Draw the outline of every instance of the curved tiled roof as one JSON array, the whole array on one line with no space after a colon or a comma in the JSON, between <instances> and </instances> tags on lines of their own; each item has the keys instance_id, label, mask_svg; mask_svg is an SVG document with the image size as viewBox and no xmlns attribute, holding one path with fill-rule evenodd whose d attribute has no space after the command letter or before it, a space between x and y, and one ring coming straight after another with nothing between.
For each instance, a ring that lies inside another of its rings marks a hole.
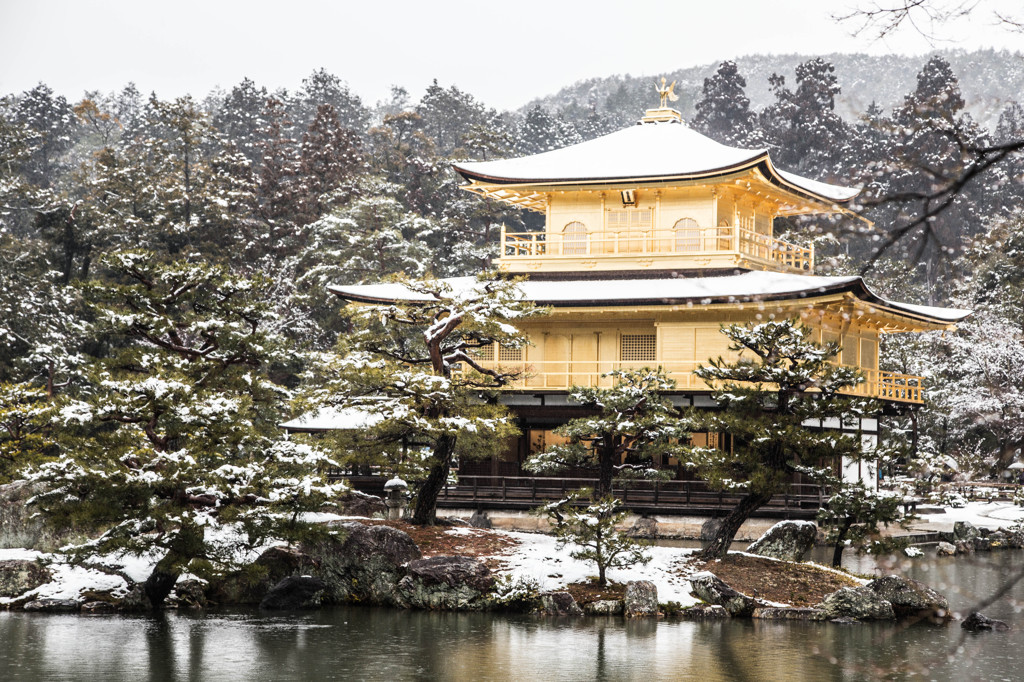
<instances>
[{"instance_id":1,"label":"curved tiled roof","mask_svg":"<svg viewBox=\"0 0 1024 682\"><path fill-rule=\"evenodd\" d=\"M672 305L756 302L801 299L833 293L850 292L865 301L931 324L951 324L968 316L969 310L923 306L887 300L873 293L859 276L830 277L763 271L751 271L737 274L699 277L675 277L640 279L528 280L519 284L522 298L544 306L567 307L631 305ZM329 290L347 300L369 303L428 300L429 296L411 291L399 282L343 286L330 286ZM446 279L454 296L482 285L474 276Z\"/></svg>"},{"instance_id":2,"label":"curved tiled roof","mask_svg":"<svg viewBox=\"0 0 1024 682\"><path fill-rule=\"evenodd\" d=\"M859 190L820 182L775 168L766 149L747 150L723 145L677 121L640 124L575 145L534 155L503 160L454 163L454 168L467 180L499 185L505 184L604 183L615 181L648 181L671 179L693 179L758 167L771 182L828 203L849 201Z\"/></svg>"}]
</instances>

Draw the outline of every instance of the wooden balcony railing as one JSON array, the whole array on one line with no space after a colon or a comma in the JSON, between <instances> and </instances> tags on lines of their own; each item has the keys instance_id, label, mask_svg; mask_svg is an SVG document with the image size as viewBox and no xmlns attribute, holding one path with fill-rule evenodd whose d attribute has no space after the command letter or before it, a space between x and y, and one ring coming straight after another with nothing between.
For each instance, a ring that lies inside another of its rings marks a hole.
<instances>
[{"instance_id":1,"label":"wooden balcony railing","mask_svg":"<svg viewBox=\"0 0 1024 682\"><path fill-rule=\"evenodd\" d=\"M574 490L596 487L597 479L538 476L501 476L459 475L457 484L445 486L438 499L440 506L479 508L488 507L529 509L550 501L562 499ZM653 512L666 513L672 511L715 514L733 508L744 494L740 491L719 491L710 489L705 481L668 481L630 481L627 485L613 484L612 494L621 501L626 509L641 513ZM777 495L754 515L780 518L813 518L817 510L831 493L828 489L815 484L791 484L786 491Z\"/></svg>"},{"instance_id":2,"label":"wooden balcony railing","mask_svg":"<svg viewBox=\"0 0 1024 682\"><path fill-rule=\"evenodd\" d=\"M698 362L656 362L568 361L508 361L478 360L481 366L490 369L499 368L521 375L508 388L514 390L546 389L565 390L573 386L613 386L614 379L605 375L614 370L661 366L676 383L678 390L698 390L707 389L707 384L694 373ZM875 370L862 369L866 382L846 390L844 394L859 395L889 401L912 403L923 403L923 377Z\"/></svg>"},{"instance_id":3,"label":"wooden balcony railing","mask_svg":"<svg viewBox=\"0 0 1024 682\"><path fill-rule=\"evenodd\" d=\"M603 233L593 232L570 235L544 232L507 232L503 224L501 234L501 260L546 258L603 257L650 255L674 255L687 256L738 255L767 264L780 265L789 269L809 272L813 271L813 247L802 247L767 235L736 227L695 228L682 230L660 229L633 230Z\"/></svg>"}]
</instances>

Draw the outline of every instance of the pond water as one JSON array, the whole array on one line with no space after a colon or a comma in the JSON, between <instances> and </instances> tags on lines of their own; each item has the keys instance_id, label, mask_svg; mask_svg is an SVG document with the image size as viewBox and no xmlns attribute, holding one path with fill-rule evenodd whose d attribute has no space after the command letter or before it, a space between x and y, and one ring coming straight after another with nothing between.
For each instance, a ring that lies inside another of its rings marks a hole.
<instances>
[{"instance_id":1,"label":"pond water","mask_svg":"<svg viewBox=\"0 0 1024 682\"><path fill-rule=\"evenodd\" d=\"M265 615L253 610L170 612L153 616L73 616L0 612L0 681L59 680L526 680L827 680L901 679L946 680L1024 680L1024 620L1018 613L1024 601L1024 584L1019 584L984 612L1013 624L1013 632L965 635L956 623L949 627L832 624L756 621L625 621L615 618L590 618L571 621L507 615L410 612L389 609L346 607L284 615ZM883 570L923 580L947 594L954 609L966 609L998 588L1024 562L1024 553L1008 551L972 558L924 558L889 561ZM850 568L866 573L876 570L875 559L849 556Z\"/></svg>"}]
</instances>

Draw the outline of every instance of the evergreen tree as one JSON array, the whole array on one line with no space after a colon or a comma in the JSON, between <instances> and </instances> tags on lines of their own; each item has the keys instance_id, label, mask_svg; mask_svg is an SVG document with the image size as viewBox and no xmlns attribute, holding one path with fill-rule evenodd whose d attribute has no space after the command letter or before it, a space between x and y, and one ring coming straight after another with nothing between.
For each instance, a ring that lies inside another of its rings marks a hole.
<instances>
[{"instance_id":1,"label":"evergreen tree","mask_svg":"<svg viewBox=\"0 0 1024 682\"><path fill-rule=\"evenodd\" d=\"M601 500L611 495L613 478L666 478L668 473L655 467L654 457L676 450L679 439L688 437L670 402L660 396L662 392L674 389L675 382L667 378L663 370L640 369L616 371L604 375L615 383L609 388L575 386L570 390L569 400L593 414L573 419L554 430L556 434L567 439L566 443L552 446L531 458L524 466L526 470L542 474L559 472L571 467L594 469L599 477L595 496Z\"/></svg>"},{"instance_id":2,"label":"evergreen tree","mask_svg":"<svg viewBox=\"0 0 1024 682\"><path fill-rule=\"evenodd\" d=\"M798 474L819 482L829 479L831 468L844 458L858 458L864 455L859 437L807 428L807 420L848 419L878 414L872 401L840 397L837 392L861 382L856 370L830 363L839 348L834 342L821 346L809 340L810 331L791 320L746 326L734 325L721 329L731 342L729 349L739 357L731 362L719 357L694 372L713 388L717 410L690 410L691 431L730 434L730 448L683 446L689 464L712 489L743 491L741 500L726 516L709 544L699 554L704 559L723 557L744 520L786 488L791 477Z\"/></svg>"},{"instance_id":3,"label":"evergreen tree","mask_svg":"<svg viewBox=\"0 0 1024 682\"><path fill-rule=\"evenodd\" d=\"M359 133L365 133L369 122L370 114L361 101L340 78L320 67L304 80L293 107L294 113L292 117L296 124L304 128L310 126L315 118L320 106L329 105L333 107L340 127Z\"/></svg>"},{"instance_id":4,"label":"evergreen tree","mask_svg":"<svg viewBox=\"0 0 1024 682\"><path fill-rule=\"evenodd\" d=\"M756 114L750 110L750 100L745 94L746 81L739 72L735 62L725 61L719 67L717 71L712 77L704 79L701 98L696 105L696 113L692 121L692 128L724 144L740 147L754 147L759 144Z\"/></svg>"},{"instance_id":5,"label":"evergreen tree","mask_svg":"<svg viewBox=\"0 0 1024 682\"><path fill-rule=\"evenodd\" d=\"M29 152L21 169L31 183L39 187L48 188L52 186L55 178L66 169L66 154L76 143L79 133L78 123L72 107L63 96L55 95L52 89L41 83L34 88L21 94L16 100L12 113L15 121L23 125L30 135L25 142Z\"/></svg>"},{"instance_id":6,"label":"evergreen tree","mask_svg":"<svg viewBox=\"0 0 1024 682\"><path fill-rule=\"evenodd\" d=\"M867 214L878 224L890 226L872 260L877 258L893 245L898 246L894 257L922 264L921 275L928 285L932 300L948 292L943 289L949 263L944 255L961 250L965 244L964 237L983 223L978 215L982 197L973 189L955 186L958 180L977 160L975 151L982 143L981 131L964 112L964 101L956 78L948 62L938 55L931 58L918 75L916 88L893 113L894 134L876 166L876 172L863 203L874 208Z\"/></svg>"},{"instance_id":7,"label":"evergreen tree","mask_svg":"<svg viewBox=\"0 0 1024 682\"><path fill-rule=\"evenodd\" d=\"M19 471L29 466L38 464L56 453L51 433L52 428L53 404L44 390L26 383L8 383L0 381L0 485L13 481Z\"/></svg>"},{"instance_id":8,"label":"evergreen tree","mask_svg":"<svg viewBox=\"0 0 1024 682\"><path fill-rule=\"evenodd\" d=\"M258 181L258 194L261 216L267 223L270 246L278 253L287 253L295 248L296 223L298 218L295 208L297 192L298 155L296 142L292 135L292 122L287 116L284 103L277 99L267 101L265 114L268 124L263 132L261 145L262 157Z\"/></svg>"},{"instance_id":9,"label":"evergreen tree","mask_svg":"<svg viewBox=\"0 0 1024 682\"><path fill-rule=\"evenodd\" d=\"M516 145L516 150L519 155L535 154L560 148L581 142L581 138L572 125L559 116L552 116L537 104L528 111L524 118Z\"/></svg>"},{"instance_id":10,"label":"evergreen tree","mask_svg":"<svg viewBox=\"0 0 1024 682\"><path fill-rule=\"evenodd\" d=\"M879 533L879 524L888 524L898 520L900 498L890 494L882 494L869 489L860 482L837 485L837 491L818 512L817 521L820 526L827 528L826 543L834 545L832 566L841 567L843 553L847 543L859 543L868 537Z\"/></svg>"},{"instance_id":11,"label":"evergreen tree","mask_svg":"<svg viewBox=\"0 0 1024 682\"><path fill-rule=\"evenodd\" d=\"M219 103L219 108L212 119L213 128L224 138L228 140L253 164L258 164L262 156L260 144L263 132L269 124L265 117L266 105L269 95L265 87L258 87L252 80L245 78L241 83L233 87Z\"/></svg>"},{"instance_id":12,"label":"evergreen tree","mask_svg":"<svg viewBox=\"0 0 1024 682\"><path fill-rule=\"evenodd\" d=\"M354 132L342 128L332 104L323 104L318 107L317 113L307 132L303 134L300 151L298 184L296 190L300 224L310 223L324 215L332 204L343 202L351 194L353 177L363 168L359 141Z\"/></svg>"},{"instance_id":13,"label":"evergreen tree","mask_svg":"<svg viewBox=\"0 0 1024 682\"><path fill-rule=\"evenodd\" d=\"M626 568L638 564L648 564L652 558L644 552L644 545L616 528L628 516L618 499L607 497L589 502L586 507L580 508L575 504L586 495L574 495L540 509L552 520L559 549L569 544L577 547L569 552L572 558L583 561L594 561L598 570L598 586L607 587L607 569Z\"/></svg>"},{"instance_id":14,"label":"evergreen tree","mask_svg":"<svg viewBox=\"0 0 1024 682\"><path fill-rule=\"evenodd\" d=\"M446 481L457 453L485 456L496 452L505 437L515 434L514 421L504 407L485 397L514 378L517 373L480 366L473 352L497 343L510 348L522 347L526 338L508 323L542 312L520 299L516 281L482 278L476 284L457 290L441 280L396 280L414 295L414 300L387 305L350 306L348 310L352 333L342 343L349 350L326 372L336 374L315 396L316 403L357 408L375 415L378 423L364 432L363 446L393 451L407 445L424 450L426 475L419 487L412 523L434 524L437 498Z\"/></svg>"},{"instance_id":15,"label":"evergreen tree","mask_svg":"<svg viewBox=\"0 0 1024 682\"><path fill-rule=\"evenodd\" d=\"M834 66L818 57L796 67L796 91L786 88L784 76L773 74L769 80L776 101L761 112L760 123L771 149L773 161L783 168L826 180L843 176L845 160L844 151L848 135L847 126L835 111L835 97L841 91L834 73Z\"/></svg>"},{"instance_id":16,"label":"evergreen tree","mask_svg":"<svg viewBox=\"0 0 1024 682\"><path fill-rule=\"evenodd\" d=\"M99 529L103 535L77 549L87 553L129 552L149 555L158 560L144 587L151 606L159 607L182 572L233 569L233 553L241 545L252 546L266 537L288 537L290 517L280 513L322 504L340 488L325 484L322 477L330 461L310 447L281 439L277 426L286 392L267 378L271 365L287 357L274 331L275 319L262 300L264 282L238 278L196 259L160 264L151 254L124 251L108 258L110 283L95 283L88 288L100 329L112 345L112 354L93 363L91 384L64 402L59 413L62 453L58 460L41 465L29 478L47 483L48 489L33 501L51 523ZM239 540L218 544L214 536L229 525L242 532Z\"/></svg>"},{"instance_id":17,"label":"evergreen tree","mask_svg":"<svg viewBox=\"0 0 1024 682\"><path fill-rule=\"evenodd\" d=\"M435 145L439 155L447 157L464 146L466 137L476 125L487 125L489 116L484 106L470 95L453 86L446 89L441 87L435 79L415 108L415 112L420 118L421 130Z\"/></svg>"}]
</instances>

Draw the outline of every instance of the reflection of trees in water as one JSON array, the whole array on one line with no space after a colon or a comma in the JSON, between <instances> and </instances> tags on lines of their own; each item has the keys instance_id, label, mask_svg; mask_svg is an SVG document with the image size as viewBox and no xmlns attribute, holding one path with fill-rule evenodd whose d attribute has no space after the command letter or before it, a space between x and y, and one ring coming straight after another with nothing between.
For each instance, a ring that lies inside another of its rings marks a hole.
<instances>
[{"instance_id":1,"label":"reflection of trees in water","mask_svg":"<svg viewBox=\"0 0 1024 682\"><path fill-rule=\"evenodd\" d=\"M1012 600L1024 597L1022 586L984 611L1016 625L1012 632L968 637L952 663L945 659L960 640L960 627L898 626L886 623L843 626L826 623L732 620L685 621L608 618L560 619L517 615L425 612L356 607L267 615L254 610L173 612L148 616L70 616L0 613L0 679L42 679L146 679L202 680L217 679L359 679L616 680L775 680L841 680L897 678L928 672L926 679L975 679L1014 678L1024 638ZM962 609L994 591L1020 564L1020 552L1009 551L946 559L925 558L888 564L885 573L900 573L935 586L948 596L954 609Z\"/></svg>"}]
</instances>

